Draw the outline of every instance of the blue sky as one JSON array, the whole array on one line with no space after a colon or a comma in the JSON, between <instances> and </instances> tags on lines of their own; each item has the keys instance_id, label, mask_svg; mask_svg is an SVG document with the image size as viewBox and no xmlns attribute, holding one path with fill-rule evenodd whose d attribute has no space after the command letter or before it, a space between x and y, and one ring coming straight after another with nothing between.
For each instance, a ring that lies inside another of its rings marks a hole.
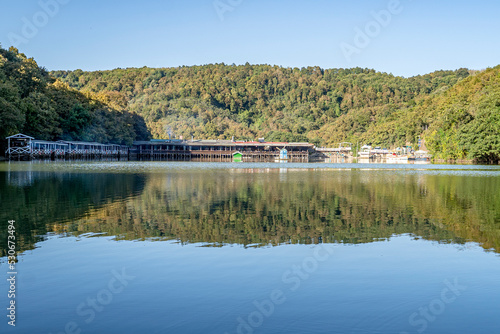
<instances>
[{"instance_id":1,"label":"blue sky","mask_svg":"<svg viewBox=\"0 0 500 334\"><path fill-rule=\"evenodd\" d=\"M24 53L50 70L63 69L103 70L121 67L168 67L214 63L259 64L263 63L290 67L319 66L326 68L366 67L398 75L409 76L428 73L436 70L461 68L482 69L500 64L500 2L491 0L464 1L398 0L362 0L341 1L311 0L183 0L166 1L46 0L0 0L0 43L5 49L14 43ZM381 15L380 24L372 15L381 12L389 15Z\"/></svg>"}]
</instances>

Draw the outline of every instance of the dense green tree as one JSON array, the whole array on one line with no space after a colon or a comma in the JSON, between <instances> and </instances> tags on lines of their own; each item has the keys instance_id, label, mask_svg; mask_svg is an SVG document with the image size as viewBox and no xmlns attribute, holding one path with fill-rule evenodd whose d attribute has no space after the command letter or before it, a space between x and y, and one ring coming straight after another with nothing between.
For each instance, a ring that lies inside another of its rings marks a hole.
<instances>
[{"instance_id":1,"label":"dense green tree","mask_svg":"<svg viewBox=\"0 0 500 334\"><path fill-rule=\"evenodd\" d=\"M476 74L464 80L440 95L429 99L423 105L415 107L415 112L422 115L429 127L424 133L429 147L439 159L472 159L483 162L500 162L500 66Z\"/></svg>"},{"instance_id":2,"label":"dense green tree","mask_svg":"<svg viewBox=\"0 0 500 334\"><path fill-rule=\"evenodd\" d=\"M44 68L38 66L34 59L27 57L14 48L7 50L0 48L0 135L2 139L10 135L21 132L39 139L48 140L64 139L69 140L83 140L131 144L136 138L143 139L150 136L141 116L130 112L126 109L128 100L121 94L112 92L103 94L83 94L62 81L54 79Z\"/></svg>"},{"instance_id":3,"label":"dense green tree","mask_svg":"<svg viewBox=\"0 0 500 334\"><path fill-rule=\"evenodd\" d=\"M218 139L235 139L249 140L263 137L270 141L306 141L329 146L344 142L394 147L408 145L415 146L419 137L424 139L435 158L450 159L464 158L493 162L500 160L499 137L500 67L480 72L461 69L454 71L439 71L420 76L405 78L361 68L345 69L322 69L318 67L296 68L246 64L242 66L219 64L199 66L154 69L145 67L91 72L77 71L57 71L49 73L13 47L8 51L0 48L0 133L3 137L20 131L45 139L80 139L131 144L133 140L140 139L176 137Z\"/></svg>"},{"instance_id":4,"label":"dense green tree","mask_svg":"<svg viewBox=\"0 0 500 334\"><path fill-rule=\"evenodd\" d=\"M159 138L168 138L167 128L178 137L182 135L187 139L191 136L214 139L228 139L234 136L241 139L252 139L263 137L269 140L305 140L323 144L331 144L349 139L363 140L372 123L383 121L386 125L369 134L378 136L370 141L390 144L415 140L421 132L412 127L407 131L398 131L397 135L389 135L385 129L400 121L399 111L418 104L422 99L431 94L448 88L469 75L469 70L442 71L407 79L368 69L322 69L318 67L296 68L262 65L227 66L222 63L202 66L154 69L146 68L91 72L75 71L56 71L51 74L73 87L86 93L125 99L126 109L143 116L154 137ZM337 121L343 122L342 131L338 130Z\"/></svg>"},{"instance_id":5,"label":"dense green tree","mask_svg":"<svg viewBox=\"0 0 500 334\"><path fill-rule=\"evenodd\" d=\"M25 114L20 107L20 95L18 89L15 84L11 82L6 78L4 73L0 70L0 135L3 139L10 134L18 132L24 127L25 121ZM4 59L0 53L0 68L2 65L2 59Z\"/></svg>"}]
</instances>

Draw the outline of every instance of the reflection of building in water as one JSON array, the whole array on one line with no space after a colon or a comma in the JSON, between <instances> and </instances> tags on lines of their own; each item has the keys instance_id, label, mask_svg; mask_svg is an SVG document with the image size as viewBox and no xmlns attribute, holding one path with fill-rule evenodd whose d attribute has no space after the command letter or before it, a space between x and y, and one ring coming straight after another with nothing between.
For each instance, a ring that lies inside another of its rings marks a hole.
<instances>
[{"instance_id":1,"label":"reflection of building in water","mask_svg":"<svg viewBox=\"0 0 500 334\"><path fill-rule=\"evenodd\" d=\"M46 171L42 171L32 170L32 164L30 163L25 164L27 165L23 165L26 169L21 171L17 170L13 170L9 167L6 174L7 182L8 185L18 187L23 187L32 186L36 181L45 180L51 178L57 179L61 178L63 174L55 174L51 172Z\"/></svg>"},{"instance_id":2,"label":"reflection of building in water","mask_svg":"<svg viewBox=\"0 0 500 334\"><path fill-rule=\"evenodd\" d=\"M279 169L280 177L280 182L286 182L287 180L287 175L288 169L286 168L281 168Z\"/></svg>"},{"instance_id":3,"label":"reflection of building in water","mask_svg":"<svg viewBox=\"0 0 500 334\"><path fill-rule=\"evenodd\" d=\"M23 172L17 171L10 171L10 169L7 173L7 184L11 186L22 187L31 186L33 182L33 172L31 171L21 171Z\"/></svg>"}]
</instances>

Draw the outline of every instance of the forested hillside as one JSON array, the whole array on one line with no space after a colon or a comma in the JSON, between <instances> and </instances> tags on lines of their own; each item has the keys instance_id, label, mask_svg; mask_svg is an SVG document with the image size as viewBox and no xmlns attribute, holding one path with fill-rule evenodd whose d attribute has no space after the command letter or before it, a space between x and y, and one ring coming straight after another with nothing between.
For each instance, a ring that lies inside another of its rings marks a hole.
<instances>
[{"instance_id":1,"label":"forested hillside","mask_svg":"<svg viewBox=\"0 0 500 334\"><path fill-rule=\"evenodd\" d=\"M367 69L334 69L324 70L318 67L299 68L287 68L265 65L228 66L223 64L201 66L155 69L148 68L132 69L118 69L111 71L85 72L79 70L70 72L62 71L51 72L55 77L84 92L117 94L124 101L128 101L128 110L142 114L155 138L167 138L169 132L185 137L229 139L233 136L240 139L253 139L264 136L268 141L308 141L323 145L336 143L346 140L388 145L401 145L409 141L414 143L422 130L419 124L406 128L389 138L383 135L367 138L363 136L370 122L391 117L398 111L421 102L427 96L447 89L468 76L470 71L464 69L457 71L443 71L407 79ZM343 128L334 127L333 131L323 131L341 119Z\"/></svg>"},{"instance_id":2,"label":"forested hillside","mask_svg":"<svg viewBox=\"0 0 500 334\"><path fill-rule=\"evenodd\" d=\"M169 133L188 138L228 139L233 136L239 139L252 139L263 137L270 141L308 141L320 145L334 145L346 141L356 144L368 144L393 147L411 144L415 146L419 137L426 140L427 146L435 157L445 159L470 159L493 162L500 160L500 66L480 72L463 69L455 71L439 71L421 76L404 78L367 69L324 69L313 67L299 69L265 65L247 65L241 66L216 64L201 66L156 69L146 68L91 72L75 71L56 71L51 74L73 87L89 94L106 94L127 110L142 115L155 138L167 138Z\"/></svg>"},{"instance_id":3,"label":"forested hillside","mask_svg":"<svg viewBox=\"0 0 500 334\"><path fill-rule=\"evenodd\" d=\"M461 159L465 158L488 162L500 162L500 65L464 80L443 94L428 100L412 112L416 114L422 114L426 122L430 124L429 129L424 134L430 150L439 158L450 159Z\"/></svg>"},{"instance_id":4,"label":"forested hillside","mask_svg":"<svg viewBox=\"0 0 500 334\"><path fill-rule=\"evenodd\" d=\"M410 141L420 135L425 139L427 147L435 158L446 159L469 159L484 162L498 162L500 158L500 66L472 75L448 89L441 89L427 97L398 109L390 105L351 111L315 132L314 136L325 138L330 143L347 139L348 140L387 145L403 143L400 139L405 138Z\"/></svg>"},{"instance_id":5,"label":"forested hillside","mask_svg":"<svg viewBox=\"0 0 500 334\"><path fill-rule=\"evenodd\" d=\"M479 73L463 69L455 71L440 71L410 78L398 77L368 69L285 68L277 66L247 64L242 66L218 64L200 66L154 69L146 67L93 72L75 71L55 71L50 73L12 47L9 51L0 48L0 135L3 137L20 131L41 139L67 139L122 143L128 144L137 139L166 138L170 135L187 138L230 139L250 140L262 137L269 141L308 141L326 147L346 141L359 145L368 144L393 147L416 143L419 137L425 139L428 148L435 157L445 159L471 159L494 162L500 159L500 66Z\"/></svg>"},{"instance_id":6,"label":"forested hillside","mask_svg":"<svg viewBox=\"0 0 500 334\"><path fill-rule=\"evenodd\" d=\"M66 84L51 77L43 67L39 67L34 59L27 57L14 48L7 50L0 47L0 136L2 140L7 136L20 132L44 140L78 140L95 141L106 143L131 144L133 140L150 138L146 126L142 117L126 110L126 103L122 104L117 103L113 93L83 93L71 88Z\"/></svg>"}]
</instances>

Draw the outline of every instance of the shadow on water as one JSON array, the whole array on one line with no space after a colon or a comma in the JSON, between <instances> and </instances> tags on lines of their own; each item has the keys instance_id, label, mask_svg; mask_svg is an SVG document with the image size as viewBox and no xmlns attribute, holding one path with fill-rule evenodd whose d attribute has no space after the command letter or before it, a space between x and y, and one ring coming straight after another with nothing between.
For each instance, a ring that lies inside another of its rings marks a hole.
<instances>
[{"instance_id":1,"label":"shadow on water","mask_svg":"<svg viewBox=\"0 0 500 334\"><path fill-rule=\"evenodd\" d=\"M147 239L178 240L183 243L202 243L206 246L221 246L227 244L241 244L247 246L277 245L287 243L318 243L322 242L365 243L388 238L394 235L407 234L441 242L461 244L471 241L479 243L486 249L498 252L500 248L500 178L496 177L455 173L425 173L400 171L257 169L197 169L180 171L171 169L153 173L75 173L53 172L13 172L0 174L0 184L2 205L0 243L4 256L7 219L17 220L20 250L30 249L50 233L80 235L91 233L103 233L114 236L118 239L141 240Z\"/></svg>"}]
</instances>

